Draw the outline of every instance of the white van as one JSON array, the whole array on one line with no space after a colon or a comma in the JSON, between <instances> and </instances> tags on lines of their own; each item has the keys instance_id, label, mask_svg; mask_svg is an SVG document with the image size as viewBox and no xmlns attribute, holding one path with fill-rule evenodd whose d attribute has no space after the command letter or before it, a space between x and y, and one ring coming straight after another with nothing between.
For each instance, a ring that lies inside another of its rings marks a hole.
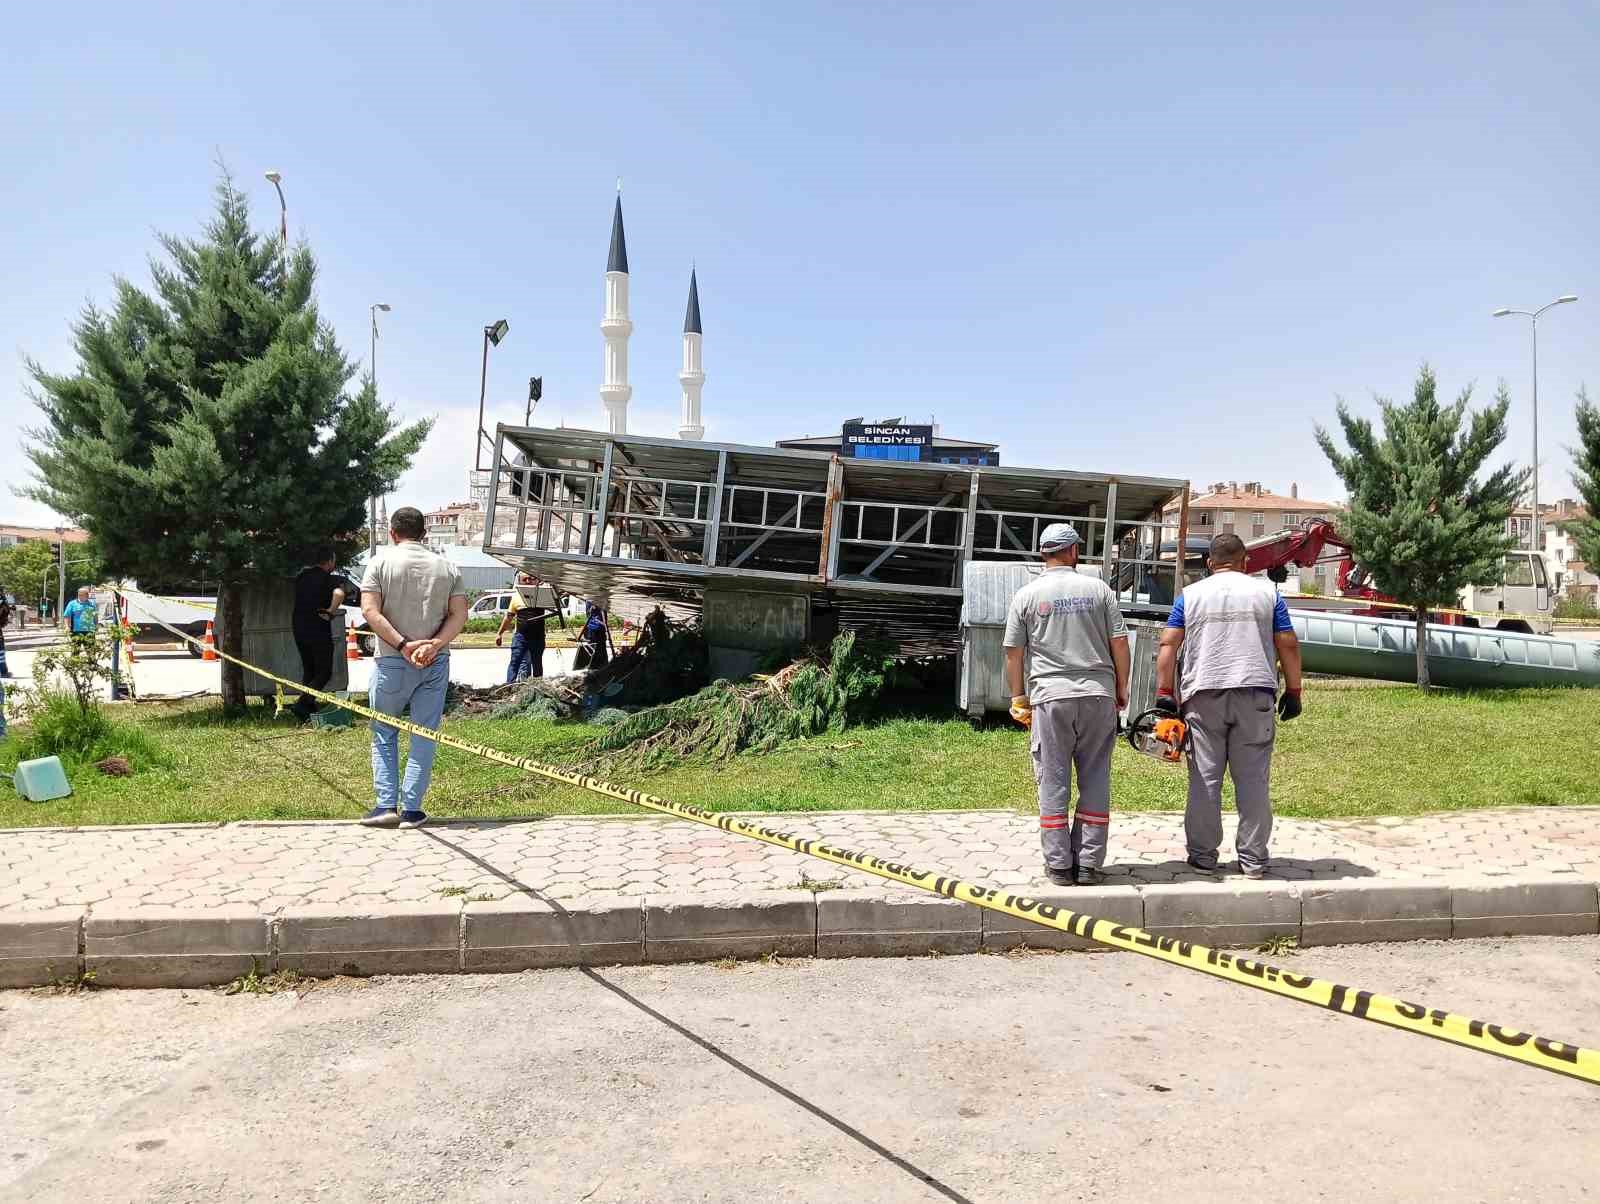
<instances>
[{"instance_id":1,"label":"white van","mask_svg":"<svg viewBox=\"0 0 1600 1204\"><path fill-rule=\"evenodd\" d=\"M1479 625L1534 634L1549 634L1553 629L1553 593L1544 556L1531 550L1513 550L1505 556L1503 585L1488 588L1468 587L1463 596L1461 608L1469 611L1503 613L1506 617L1496 622L1485 615L1478 618Z\"/></svg>"}]
</instances>

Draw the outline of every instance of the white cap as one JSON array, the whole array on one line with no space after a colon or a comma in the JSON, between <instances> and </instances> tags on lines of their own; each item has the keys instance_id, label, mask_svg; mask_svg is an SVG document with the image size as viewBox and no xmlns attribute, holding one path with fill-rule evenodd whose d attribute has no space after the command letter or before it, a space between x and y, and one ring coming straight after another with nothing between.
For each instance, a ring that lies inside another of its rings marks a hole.
<instances>
[{"instance_id":1,"label":"white cap","mask_svg":"<svg viewBox=\"0 0 1600 1204\"><path fill-rule=\"evenodd\" d=\"M1048 524L1040 535L1039 552L1046 553L1060 551L1083 542L1080 535L1069 522Z\"/></svg>"}]
</instances>

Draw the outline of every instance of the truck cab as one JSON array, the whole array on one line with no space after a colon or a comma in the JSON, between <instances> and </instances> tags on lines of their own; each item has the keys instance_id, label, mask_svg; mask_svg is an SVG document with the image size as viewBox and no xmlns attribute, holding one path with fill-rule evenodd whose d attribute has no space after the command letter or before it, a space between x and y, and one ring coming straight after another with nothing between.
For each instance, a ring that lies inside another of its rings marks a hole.
<instances>
[{"instance_id":1,"label":"truck cab","mask_svg":"<svg viewBox=\"0 0 1600 1204\"><path fill-rule=\"evenodd\" d=\"M1468 587L1463 596L1462 609L1479 612L1477 625L1532 634L1549 634L1553 628L1553 591L1543 554L1519 548L1505 555L1503 584L1492 587ZM1503 615L1498 621L1491 618L1493 614Z\"/></svg>"}]
</instances>

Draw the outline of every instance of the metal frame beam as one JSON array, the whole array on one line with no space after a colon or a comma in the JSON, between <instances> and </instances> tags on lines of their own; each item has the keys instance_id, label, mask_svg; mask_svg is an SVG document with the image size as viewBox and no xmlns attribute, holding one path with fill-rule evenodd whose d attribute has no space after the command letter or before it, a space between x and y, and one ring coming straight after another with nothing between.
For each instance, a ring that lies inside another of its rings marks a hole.
<instances>
[{"instance_id":1,"label":"metal frame beam","mask_svg":"<svg viewBox=\"0 0 1600 1204\"><path fill-rule=\"evenodd\" d=\"M774 526L764 529L762 534L738 554L728 567L735 568L742 564L748 557L774 535L786 531L796 531L809 535L803 528L790 528L783 525L791 518L799 514L803 504L803 499L797 499L788 512Z\"/></svg>"},{"instance_id":2,"label":"metal frame beam","mask_svg":"<svg viewBox=\"0 0 1600 1204\"><path fill-rule=\"evenodd\" d=\"M719 548L722 502L725 487L728 462L728 455L726 451L719 451L718 456L715 489L711 504L709 519L704 532L702 544L702 563L709 568L715 565Z\"/></svg>"},{"instance_id":3,"label":"metal frame beam","mask_svg":"<svg viewBox=\"0 0 1600 1204\"><path fill-rule=\"evenodd\" d=\"M958 497L958 493L952 492L947 494L932 507L925 507L925 514L902 535L895 531L896 540L884 549L866 568L861 575L870 579L878 568L896 552L907 545L920 529L930 523L936 510L947 508L950 502ZM863 507L876 504L871 502L859 502L855 505ZM937 545L942 550L946 550L943 545ZM895 506L896 511L903 507Z\"/></svg>"}]
</instances>

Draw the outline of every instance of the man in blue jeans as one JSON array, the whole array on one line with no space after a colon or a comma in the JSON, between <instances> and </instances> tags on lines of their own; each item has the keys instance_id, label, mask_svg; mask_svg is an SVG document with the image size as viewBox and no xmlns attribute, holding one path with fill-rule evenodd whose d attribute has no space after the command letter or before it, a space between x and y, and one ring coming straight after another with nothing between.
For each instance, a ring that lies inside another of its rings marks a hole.
<instances>
[{"instance_id":1,"label":"man in blue jeans","mask_svg":"<svg viewBox=\"0 0 1600 1204\"><path fill-rule=\"evenodd\" d=\"M406 506L395 511L390 522L391 546L369 559L361 584L361 611L379 643L368 695L371 707L382 714L398 716L407 711L413 723L436 730L442 721L449 675L449 645L466 623L467 599L459 569L424 546L425 519L417 508ZM371 827L419 828L428 820L421 803L430 782L436 742L413 734L403 781L399 772L399 730L376 720L371 726L372 760L376 805L360 822Z\"/></svg>"}]
</instances>

